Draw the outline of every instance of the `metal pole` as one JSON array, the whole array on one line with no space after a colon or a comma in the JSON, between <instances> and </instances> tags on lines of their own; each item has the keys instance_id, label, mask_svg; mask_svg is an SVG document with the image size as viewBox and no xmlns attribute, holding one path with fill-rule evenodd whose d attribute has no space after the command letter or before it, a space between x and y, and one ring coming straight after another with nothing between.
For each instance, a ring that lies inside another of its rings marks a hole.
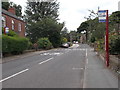
<instances>
[{"instance_id":1,"label":"metal pole","mask_svg":"<svg viewBox=\"0 0 120 90\"><path fill-rule=\"evenodd\" d=\"M1 5L2 1L0 0L0 62L2 63L2 3ZM1 63L0 66L0 81L2 78L2 65ZM2 89L2 83L0 83L0 90Z\"/></svg>"},{"instance_id":2,"label":"metal pole","mask_svg":"<svg viewBox=\"0 0 120 90\"><path fill-rule=\"evenodd\" d=\"M108 16L108 10L106 10L106 65L108 68L109 64L109 30L108 23L109 25L108 21L109 23Z\"/></svg>"}]
</instances>

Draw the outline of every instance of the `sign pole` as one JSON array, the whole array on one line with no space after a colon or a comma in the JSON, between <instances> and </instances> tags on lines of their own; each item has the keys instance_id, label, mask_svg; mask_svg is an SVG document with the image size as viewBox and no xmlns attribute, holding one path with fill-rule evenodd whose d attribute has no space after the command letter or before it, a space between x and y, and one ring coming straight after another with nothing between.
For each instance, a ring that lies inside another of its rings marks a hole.
<instances>
[{"instance_id":1,"label":"sign pole","mask_svg":"<svg viewBox=\"0 0 120 90\"><path fill-rule=\"evenodd\" d=\"M108 10L106 10L106 42L105 40L106 44L106 65L108 68L109 64L109 29L108 24L109 26L108 14Z\"/></svg>"}]
</instances>

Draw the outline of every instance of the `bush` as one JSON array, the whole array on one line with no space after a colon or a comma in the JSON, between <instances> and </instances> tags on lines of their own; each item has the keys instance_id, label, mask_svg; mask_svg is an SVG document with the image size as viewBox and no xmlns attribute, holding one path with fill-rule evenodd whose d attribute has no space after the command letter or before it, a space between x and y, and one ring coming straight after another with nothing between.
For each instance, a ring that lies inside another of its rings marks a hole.
<instances>
[{"instance_id":1,"label":"bush","mask_svg":"<svg viewBox=\"0 0 120 90\"><path fill-rule=\"evenodd\" d=\"M68 42L67 38L63 37L62 36L61 41L62 44Z\"/></svg>"},{"instance_id":2,"label":"bush","mask_svg":"<svg viewBox=\"0 0 120 90\"><path fill-rule=\"evenodd\" d=\"M33 49L33 45L32 42L29 41L28 44L28 50Z\"/></svg>"},{"instance_id":3,"label":"bush","mask_svg":"<svg viewBox=\"0 0 120 90\"><path fill-rule=\"evenodd\" d=\"M14 31L10 30L9 29L9 33L6 35L14 37L18 37L18 33L17 35ZM2 28L2 34L4 34L4 28Z\"/></svg>"},{"instance_id":4,"label":"bush","mask_svg":"<svg viewBox=\"0 0 120 90\"><path fill-rule=\"evenodd\" d=\"M40 38L37 43L38 43L38 48L41 49L48 49L52 48L52 44L49 40L48 38Z\"/></svg>"},{"instance_id":5,"label":"bush","mask_svg":"<svg viewBox=\"0 0 120 90\"><path fill-rule=\"evenodd\" d=\"M96 41L95 37L91 37L91 43L94 43Z\"/></svg>"},{"instance_id":6,"label":"bush","mask_svg":"<svg viewBox=\"0 0 120 90\"><path fill-rule=\"evenodd\" d=\"M105 44L104 39L100 39L96 41L95 42L95 49L98 51L104 50L105 46L104 48Z\"/></svg>"},{"instance_id":7,"label":"bush","mask_svg":"<svg viewBox=\"0 0 120 90\"><path fill-rule=\"evenodd\" d=\"M2 38L2 52L4 53L8 53L17 54L21 53L28 48L29 44L28 42L30 41L26 38L17 37L13 37L5 35L3 35Z\"/></svg>"},{"instance_id":8,"label":"bush","mask_svg":"<svg viewBox=\"0 0 120 90\"><path fill-rule=\"evenodd\" d=\"M111 39L110 44L110 54L120 54L120 36L117 36L117 39L116 37Z\"/></svg>"},{"instance_id":9,"label":"bush","mask_svg":"<svg viewBox=\"0 0 120 90\"><path fill-rule=\"evenodd\" d=\"M14 31L10 30L9 29L9 33L6 35L14 37L18 37L18 33L17 35Z\"/></svg>"}]
</instances>

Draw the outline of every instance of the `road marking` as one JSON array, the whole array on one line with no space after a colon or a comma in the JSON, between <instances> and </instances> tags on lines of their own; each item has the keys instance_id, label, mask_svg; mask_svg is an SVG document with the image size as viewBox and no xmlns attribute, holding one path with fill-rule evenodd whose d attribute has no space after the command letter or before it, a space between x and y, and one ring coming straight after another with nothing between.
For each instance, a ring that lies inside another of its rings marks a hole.
<instances>
[{"instance_id":1,"label":"road marking","mask_svg":"<svg viewBox=\"0 0 120 90\"><path fill-rule=\"evenodd\" d=\"M88 57L87 59L88 56L88 52L86 48L86 60L84 72L83 84L83 88L86 88L86 82L85 84L86 78L86 73L88 61Z\"/></svg>"},{"instance_id":2,"label":"road marking","mask_svg":"<svg viewBox=\"0 0 120 90\"><path fill-rule=\"evenodd\" d=\"M16 76L29 70L30 69L26 69L24 70L23 70L19 72L8 77L1 80L0 79L0 83L9 79Z\"/></svg>"},{"instance_id":3,"label":"road marking","mask_svg":"<svg viewBox=\"0 0 120 90\"><path fill-rule=\"evenodd\" d=\"M86 58L88 56L87 49L86 50Z\"/></svg>"},{"instance_id":4,"label":"road marking","mask_svg":"<svg viewBox=\"0 0 120 90\"><path fill-rule=\"evenodd\" d=\"M47 53L39 54L45 56L50 55L54 55L59 56L57 55L62 55L64 53L59 52L56 52L52 53Z\"/></svg>"},{"instance_id":5,"label":"road marking","mask_svg":"<svg viewBox=\"0 0 120 90\"><path fill-rule=\"evenodd\" d=\"M88 59L87 57L86 62L88 65Z\"/></svg>"},{"instance_id":6,"label":"road marking","mask_svg":"<svg viewBox=\"0 0 120 90\"><path fill-rule=\"evenodd\" d=\"M44 61L39 63L40 64L42 64L51 60L52 59L53 59L53 57L48 59Z\"/></svg>"},{"instance_id":7,"label":"road marking","mask_svg":"<svg viewBox=\"0 0 120 90\"><path fill-rule=\"evenodd\" d=\"M74 67L71 69L76 70L83 70L85 68L74 68Z\"/></svg>"}]
</instances>

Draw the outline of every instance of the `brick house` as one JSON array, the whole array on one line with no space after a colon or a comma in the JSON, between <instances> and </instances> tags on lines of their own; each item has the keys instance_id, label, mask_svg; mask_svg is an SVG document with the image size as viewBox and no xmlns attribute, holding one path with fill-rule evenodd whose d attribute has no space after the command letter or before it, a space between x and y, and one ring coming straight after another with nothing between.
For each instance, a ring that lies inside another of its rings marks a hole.
<instances>
[{"instance_id":1,"label":"brick house","mask_svg":"<svg viewBox=\"0 0 120 90\"><path fill-rule=\"evenodd\" d=\"M12 30L16 32L19 36L24 37L25 37L25 23L22 19L18 18L15 14L15 9L13 8L9 8L8 11L7 11L3 9L2 10L2 27L8 27L10 31L11 30Z\"/></svg>"}]
</instances>

